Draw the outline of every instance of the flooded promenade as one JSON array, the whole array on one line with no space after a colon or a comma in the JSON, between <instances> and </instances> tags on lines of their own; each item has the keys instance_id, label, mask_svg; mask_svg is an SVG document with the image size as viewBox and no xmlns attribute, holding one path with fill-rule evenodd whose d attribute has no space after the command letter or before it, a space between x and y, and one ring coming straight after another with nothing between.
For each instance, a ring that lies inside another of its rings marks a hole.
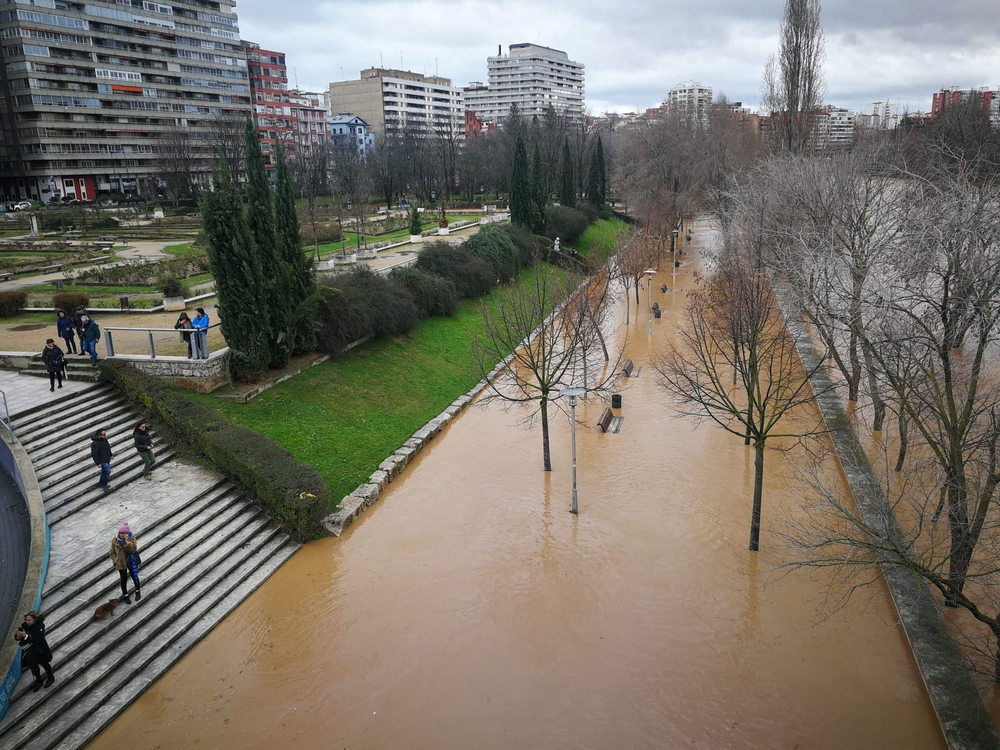
<instances>
[{"instance_id":1,"label":"flooded promenade","mask_svg":"<svg viewBox=\"0 0 1000 750\"><path fill-rule=\"evenodd\" d=\"M780 553L773 529L801 509L801 491L789 478L802 450L768 451L761 554L746 552L753 478L752 451L711 424L697 428L675 415L649 364L650 353L662 349L684 297L658 291L671 283L668 260L653 281L653 298L665 311L648 340L645 288L637 321L633 299L627 354L644 370L623 389L623 431L605 435L594 425L604 406L596 401L577 409L580 516L570 514L570 431L566 417L553 423L553 473L541 472L541 433L520 427L520 414L493 406L469 409L433 442L344 536L308 544L92 743L92 748L270 748L283 744L306 748L830 748L944 748L943 739L884 586L873 586L830 615L827 599L829 571L794 572L766 586ZM687 267L678 282L692 283Z\"/></svg>"}]
</instances>

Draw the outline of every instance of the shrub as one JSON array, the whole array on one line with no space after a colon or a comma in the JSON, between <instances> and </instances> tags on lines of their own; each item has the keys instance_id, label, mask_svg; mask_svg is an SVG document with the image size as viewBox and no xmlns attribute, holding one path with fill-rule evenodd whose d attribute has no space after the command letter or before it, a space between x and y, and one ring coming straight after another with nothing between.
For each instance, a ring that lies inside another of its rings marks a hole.
<instances>
[{"instance_id":1,"label":"shrub","mask_svg":"<svg viewBox=\"0 0 1000 750\"><path fill-rule=\"evenodd\" d=\"M334 223L327 223L321 224L317 223L315 241L322 245L341 241L341 229ZM314 242L313 230L311 224L303 222L300 226L300 237L303 243L309 244Z\"/></svg>"},{"instance_id":2,"label":"shrub","mask_svg":"<svg viewBox=\"0 0 1000 750\"><path fill-rule=\"evenodd\" d=\"M412 331L419 322L421 316L412 296L406 289L364 267L358 267L335 278L336 287L323 289L317 314L319 349L335 355L354 342L368 338L382 338Z\"/></svg>"},{"instance_id":3,"label":"shrub","mask_svg":"<svg viewBox=\"0 0 1000 750\"><path fill-rule=\"evenodd\" d=\"M579 210L560 206L553 206L548 209L548 218L546 236L552 239L559 237L561 244L573 243L585 232L590 222L585 214Z\"/></svg>"},{"instance_id":4,"label":"shrub","mask_svg":"<svg viewBox=\"0 0 1000 750\"><path fill-rule=\"evenodd\" d=\"M521 267L520 254L510 235L500 225L487 225L461 245L474 256L483 260L490 264L497 278L504 282L508 281L516 276Z\"/></svg>"},{"instance_id":5,"label":"shrub","mask_svg":"<svg viewBox=\"0 0 1000 750\"><path fill-rule=\"evenodd\" d=\"M532 266L540 251L540 240L547 240L547 238L538 237L526 228L517 226L512 224L503 224L502 228L510 237L518 251L521 267Z\"/></svg>"},{"instance_id":6,"label":"shrub","mask_svg":"<svg viewBox=\"0 0 1000 750\"><path fill-rule=\"evenodd\" d=\"M82 307L86 308L90 303L90 297L86 293L76 292L64 292L52 295L52 306L57 310L64 310L70 317L74 314L77 307Z\"/></svg>"},{"instance_id":7,"label":"shrub","mask_svg":"<svg viewBox=\"0 0 1000 750\"><path fill-rule=\"evenodd\" d=\"M449 317L455 313L459 298L455 285L449 280L414 267L400 267L390 271L389 278L392 283L407 290L412 297L418 309L426 317L434 316Z\"/></svg>"},{"instance_id":8,"label":"shrub","mask_svg":"<svg viewBox=\"0 0 1000 750\"><path fill-rule=\"evenodd\" d=\"M112 384L130 401L149 410L185 443L206 456L219 471L241 486L259 502L293 539L301 542L324 536L321 521L329 506L329 491L320 475L269 438L231 422L218 413L171 389L161 381L121 362L104 361L100 366L102 379Z\"/></svg>"},{"instance_id":9,"label":"shrub","mask_svg":"<svg viewBox=\"0 0 1000 750\"><path fill-rule=\"evenodd\" d=\"M0 317L11 317L18 314L26 305L28 297L27 292L19 290L13 291L0 292Z\"/></svg>"},{"instance_id":10,"label":"shrub","mask_svg":"<svg viewBox=\"0 0 1000 750\"><path fill-rule=\"evenodd\" d=\"M576 209L586 216L588 223L594 223L600 216L600 209L591 203L586 201L577 205Z\"/></svg>"},{"instance_id":11,"label":"shrub","mask_svg":"<svg viewBox=\"0 0 1000 750\"><path fill-rule=\"evenodd\" d=\"M410 225L409 232L411 236L421 235L422 231L422 226L419 214L415 206L410 213Z\"/></svg>"},{"instance_id":12,"label":"shrub","mask_svg":"<svg viewBox=\"0 0 1000 750\"><path fill-rule=\"evenodd\" d=\"M170 270L166 270L157 277L157 284L163 292L164 297L181 297L186 296L186 289L181 279L174 273Z\"/></svg>"},{"instance_id":13,"label":"shrub","mask_svg":"<svg viewBox=\"0 0 1000 750\"><path fill-rule=\"evenodd\" d=\"M425 247L419 255L415 267L448 280L453 283L460 298L478 297L489 292L495 285L496 276L491 266L462 247L457 247L437 241Z\"/></svg>"}]
</instances>

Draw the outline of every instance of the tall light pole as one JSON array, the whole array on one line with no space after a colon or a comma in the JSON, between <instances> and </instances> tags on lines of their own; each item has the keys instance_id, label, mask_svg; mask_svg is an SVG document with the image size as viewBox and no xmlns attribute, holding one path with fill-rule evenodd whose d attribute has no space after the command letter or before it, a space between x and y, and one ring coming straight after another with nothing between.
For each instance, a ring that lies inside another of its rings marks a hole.
<instances>
[{"instance_id":1,"label":"tall light pole","mask_svg":"<svg viewBox=\"0 0 1000 750\"><path fill-rule=\"evenodd\" d=\"M676 228L671 231L672 255L672 286L671 284L672 291L676 286L676 271L677 265L676 244L678 233L678 229Z\"/></svg>"},{"instance_id":2,"label":"tall light pole","mask_svg":"<svg viewBox=\"0 0 1000 750\"><path fill-rule=\"evenodd\" d=\"M577 465L576 440L576 422L575 417L576 397L584 395L587 391L582 388L569 387L561 390L560 394L569 398L571 417L571 440L572 462L572 493L571 512L578 515Z\"/></svg>"},{"instance_id":3,"label":"tall light pole","mask_svg":"<svg viewBox=\"0 0 1000 750\"><path fill-rule=\"evenodd\" d=\"M644 272L647 276L648 300L647 318L648 326L648 335L651 335L652 331L652 304L651 299L652 277L655 272L653 268L647 268Z\"/></svg>"}]
</instances>

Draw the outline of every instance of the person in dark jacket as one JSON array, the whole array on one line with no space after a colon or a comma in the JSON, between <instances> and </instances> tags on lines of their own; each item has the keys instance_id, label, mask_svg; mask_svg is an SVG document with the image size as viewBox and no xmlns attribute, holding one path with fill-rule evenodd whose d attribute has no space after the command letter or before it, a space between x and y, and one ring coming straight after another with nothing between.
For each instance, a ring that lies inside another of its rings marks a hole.
<instances>
[{"instance_id":1,"label":"person in dark jacket","mask_svg":"<svg viewBox=\"0 0 1000 750\"><path fill-rule=\"evenodd\" d=\"M192 335L189 331L193 329L192 321L186 312L181 312L174 327L176 329L181 330L181 339L187 344L188 350L188 358L193 358Z\"/></svg>"},{"instance_id":2,"label":"person in dark jacket","mask_svg":"<svg viewBox=\"0 0 1000 750\"><path fill-rule=\"evenodd\" d=\"M66 346L66 354L72 354L76 353L75 336L75 326L73 320L68 316L64 310L59 310L57 320L57 330L59 337L64 339Z\"/></svg>"},{"instance_id":3,"label":"person in dark jacket","mask_svg":"<svg viewBox=\"0 0 1000 750\"><path fill-rule=\"evenodd\" d=\"M96 322L92 320L89 316L83 315L81 319L83 326L81 333L81 346L84 351L90 354L92 364L95 366L98 360L96 346L100 336L100 329Z\"/></svg>"},{"instance_id":4,"label":"person in dark jacket","mask_svg":"<svg viewBox=\"0 0 1000 750\"><path fill-rule=\"evenodd\" d=\"M79 354L84 357L87 353L83 346L83 322L82 318L87 315L85 308L78 305L72 319L76 334L80 341L80 347Z\"/></svg>"},{"instance_id":5,"label":"person in dark jacket","mask_svg":"<svg viewBox=\"0 0 1000 750\"><path fill-rule=\"evenodd\" d=\"M141 422L133 431L133 436L135 447L140 456L144 462L144 478L148 480L152 479L151 474L155 464L152 448L152 440L145 422Z\"/></svg>"},{"instance_id":6,"label":"person in dark jacket","mask_svg":"<svg viewBox=\"0 0 1000 750\"><path fill-rule=\"evenodd\" d=\"M137 542L126 521L119 529L111 544L110 556L115 568L119 573L122 595L121 600L128 604L132 603L127 592L127 583L129 576L133 579L136 601L141 600L140 580L138 573L140 561Z\"/></svg>"},{"instance_id":7,"label":"person in dark jacket","mask_svg":"<svg viewBox=\"0 0 1000 750\"><path fill-rule=\"evenodd\" d=\"M98 486L105 492L109 491L108 484L111 474L111 459L113 454L108 439L107 441L106 430L101 429L92 436L91 452L94 463L101 468L101 470Z\"/></svg>"},{"instance_id":8,"label":"person in dark jacket","mask_svg":"<svg viewBox=\"0 0 1000 750\"><path fill-rule=\"evenodd\" d=\"M63 351L55 344L52 338L46 340L46 344L42 351L42 360L45 364L49 374L50 380L50 392L54 391L57 378L59 388L63 388L63 373L65 366Z\"/></svg>"},{"instance_id":9,"label":"person in dark jacket","mask_svg":"<svg viewBox=\"0 0 1000 750\"><path fill-rule=\"evenodd\" d=\"M24 615L24 620L15 634L15 639L20 643L22 662L22 669L29 668L35 679L32 689L35 693L42 687L48 688L54 681L54 676L51 667L52 653L44 636L45 629L42 616L37 611L30 611ZM42 683L39 666L45 669L46 679Z\"/></svg>"}]
</instances>

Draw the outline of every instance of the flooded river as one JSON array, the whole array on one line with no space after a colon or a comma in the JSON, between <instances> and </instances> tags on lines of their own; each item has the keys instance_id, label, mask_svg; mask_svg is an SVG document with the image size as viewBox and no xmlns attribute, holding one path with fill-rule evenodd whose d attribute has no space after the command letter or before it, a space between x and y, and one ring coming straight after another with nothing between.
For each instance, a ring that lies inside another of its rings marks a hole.
<instances>
[{"instance_id":1,"label":"flooded river","mask_svg":"<svg viewBox=\"0 0 1000 750\"><path fill-rule=\"evenodd\" d=\"M271 748L285 744L305 748L761 748L943 748L945 744L885 589L878 585L830 615L825 571L794 572L771 585L775 524L800 507L799 491L786 478L798 453L768 452L761 554L747 553L753 460L740 441L711 426L697 428L677 418L648 365L650 347L661 349L683 296L659 292L669 273L654 277L654 298L666 311L647 341L645 289L638 321L632 309L628 355L645 369L623 390L623 432L604 435L594 426L603 406L593 402L578 409L579 516L570 515L570 429L565 417L554 421L552 475L541 472L541 434L519 426L519 415L494 406L469 409L439 436L344 537L309 544L98 737L92 748Z\"/></svg>"}]
</instances>

